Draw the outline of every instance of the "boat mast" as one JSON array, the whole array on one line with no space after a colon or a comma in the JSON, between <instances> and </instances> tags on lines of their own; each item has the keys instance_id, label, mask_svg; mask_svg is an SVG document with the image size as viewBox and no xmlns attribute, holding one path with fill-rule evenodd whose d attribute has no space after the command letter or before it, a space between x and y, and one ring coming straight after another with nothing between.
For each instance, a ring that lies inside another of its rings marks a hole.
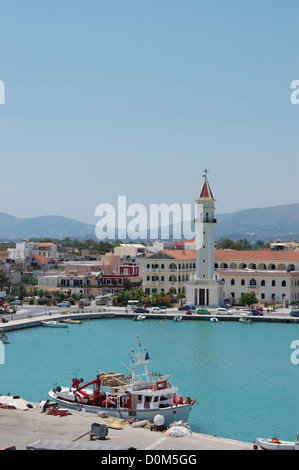
<instances>
[{"instance_id":1,"label":"boat mast","mask_svg":"<svg viewBox=\"0 0 299 470\"><path fill-rule=\"evenodd\" d=\"M143 382L142 377L146 378L145 382L150 384L150 379L148 370L147 365L150 361L150 359L147 350L146 353L142 352L141 351L141 346L139 337L137 335L137 347L138 351L135 355L135 360L132 358L131 353L129 356L132 362L131 367L133 368L131 369L127 366L126 366L130 371L132 375L132 381L133 385L136 380ZM136 370L137 366L143 366L144 370L144 373L137 373ZM131 352L134 353L134 351Z\"/></svg>"}]
</instances>

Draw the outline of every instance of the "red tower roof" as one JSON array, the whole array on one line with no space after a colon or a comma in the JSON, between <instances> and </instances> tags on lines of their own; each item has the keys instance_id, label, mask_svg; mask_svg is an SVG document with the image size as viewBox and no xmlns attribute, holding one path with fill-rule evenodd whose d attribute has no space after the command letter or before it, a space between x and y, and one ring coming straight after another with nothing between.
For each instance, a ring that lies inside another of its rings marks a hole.
<instances>
[{"instance_id":1,"label":"red tower roof","mask_svg":"<svg viewBox=\"0 0 299 470\"><path fill-rule=\"evenodd\" d=\"M201 191L199 197L199 199L204 198L214 199L211 189L208 182L207 178L205 178Z\"/></svg>"}]
</instances>

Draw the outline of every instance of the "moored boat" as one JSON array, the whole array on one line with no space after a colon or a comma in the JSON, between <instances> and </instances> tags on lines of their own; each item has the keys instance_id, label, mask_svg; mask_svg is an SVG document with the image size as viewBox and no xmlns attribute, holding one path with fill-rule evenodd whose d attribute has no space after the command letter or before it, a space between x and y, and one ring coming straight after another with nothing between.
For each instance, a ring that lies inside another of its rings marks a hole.
<instances>
[{"instance_id":1,"label":"moored boat","mask_svg":"<svg viewBox=\"0 0 299 470\"><path fill-rule=\"evenodd\" d=\"M81 320L69 319L62 319L64 320L60 320L65 323L77 324L81 324Z\"/></svg>"},{"instance_id":2,"label":"moored boat","mask_svg":"<svg viewBox=\"0 0 299 470\"><path fill-rule=\"evenodd\" d=\"M257 438L253 443L253 447L256 451L257 450L259 446L262 450L295 450L295 442L285 441L283 441L277 438L268 439L266 438ZM297 436L297 443L298 441L298 434Z\"/></svg>"},{"instance_id":3,"label":"moored boat","mask_svg":"<svg viewBox=\"0 0 299 470\"><path fill-rule=\"evenodd\" d=\"M68 328L68 324L59 322L57 321L42 321L42 326L51 327Z\"/></svg>"},{"instance_id":4,"label":"moored boat","mask_svg":"<svg viewBox=\"0 0 299 470\"><path fill-rule=\"evenodd\" d=\"M246 316L242 316L238 321L241 323L245 323L248 324L252 323L252 319L250 317Z\"/></svg>"},{"instance_id":5,"label":"moored boat","mask_svg":"<svg viewBox=\"0 0 299 470\"><path fill-rule=\"evenodd\" d=\"M181 322L182 320L182 316L175 316L174 319L175 322Z\"/></svg>"},{"instance_id":6,"label":"moored boat","mask_svg":"<svg viewBox=\"0 0 299 470\"><path fill-rule=\"evenodd\" d=\"M0 332L0 341L4 344L10 343L10 341L5 333L6 332L1 331L3 332Z\"/></svg>"},{"instance_id":7,"label":"moored boat","mask_svg":"<svg viewBox=\"0 0 299 470\"><path fill-rule=\"evenodd\" d=\"M146 319L146 316L145 315L141 315L141 314L135 317L136 322L137 321L142 321Z\"/></svg>"},{"instance_id":8,"label":"moored boat","mask_svg":"<svg viewBox=\"0 0 299 470\"><path fill-rule=\"evenodd\" d=\"M134 357L130 353L131 364L127 367L131 373L131 377L126 377L122 374L104 372L99 370L96 379L86 383L81 379L73 378L71 387L62 387L57 385L49 392L49 396L60 405L72 409L84 409L88 412L97 413L106 413L111 416L124 419L134 419L138 421L148 420L152 422L157 414L162 415L166 426L172 422L180 420L187 422L191 408L197 402L188 397L184 400L178 393L178 387L170 385L168 377L155 374L149 374L148 367L150 359L148 351L141 352L140 341L138 337L138 351ZM140 367L143 371L139 372Z\"/></svg>"}]
</instances>

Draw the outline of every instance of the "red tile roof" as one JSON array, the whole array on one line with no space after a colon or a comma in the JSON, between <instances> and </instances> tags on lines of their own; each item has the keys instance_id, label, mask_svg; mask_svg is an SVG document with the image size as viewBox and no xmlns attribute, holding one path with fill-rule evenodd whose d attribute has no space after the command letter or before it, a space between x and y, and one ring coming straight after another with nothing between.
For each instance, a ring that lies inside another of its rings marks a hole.
<instances>
[{"instance_id":1,"label":"red tile roof","mask_svg":"<svg viewBox=\"0 0 299 470\"><path fill-rule=\"evenodd\" d=\"M214 253L215 257L215 261L240 261L245 260L268 261L299 261L299 251L273 251L269 249L262 250L215 250ZM181 250L175 249L173 250L163 250L163 252L174 258L182 260L196 260L196 250Z\"/></svg>"},{"instance_id":2,"label":"red tile roof","mask_svg":"<svg viewBox=\"0 0 299 470\"><path fill-rule=\"evenodd\" d=\"M48 260L45 256L41 255L34 255L34 259L35 258L42 264L48 264Z\"/></svg>"},{"instance_id":3,"label":"red tile roof","mask_svg":"<svg viewBox=\"0 0 299 470\"><path fill-rule=\"evenodd\" d=\"M178 259L182 261L190 261L188 260L195 261L196 259L196 251L194 250L179 250L175 249L173 250L163 250L162 252L176 259Z\"/></svg>"},{"instance_id":4,"label":"red tile roof","mask_svg":"<svg viewBox=\"0 0 299 470\"><path fill-rule=\"evenodd\" d=\"M245 260L243 259L252 260L256 260L265 261L269 260L278 261L299 261L299 252L295 251L273 251L269 249L253 251L232 250L215 250L215 260L227 260L231 261L236 260Z\"/></svg>"}]
</instances>

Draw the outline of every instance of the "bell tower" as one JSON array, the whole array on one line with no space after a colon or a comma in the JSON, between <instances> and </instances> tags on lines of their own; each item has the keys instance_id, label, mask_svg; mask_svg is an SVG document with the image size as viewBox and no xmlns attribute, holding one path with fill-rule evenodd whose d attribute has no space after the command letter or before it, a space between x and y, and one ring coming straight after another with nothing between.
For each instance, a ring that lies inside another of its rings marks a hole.
<instances>
[{"instance_id":1,"label":"bell tower","mask_svg":"<svg viewBox=\"0 0 299 470\"><path fill-rule=\"evenodd\" d=\"M196 275L187 282L186 287L186 295L187 301L193 303L197 306L214 307L221 305L222 301L222 284L216 279L215 272L215 257L214 253L215 247L215 225L217 222L215 218L215 199L211 190L207 177L208 170L204 170L204 179L202 187L197 199L195 199L196 203L195 226L196 254Z\"/></svg>"},{"instance_id":2,"label":"bell tower","mask_svg":"<svg viewBox=\"0 0 299 470\"><path fill-rule=\"evenodd\" d=\"M196 279L211 280L215 278L214 273L214 249L215 235L214 235L216 220L214 216L215 208L215 201L207 177L208 170L205 170L203 185L197 199L195 200L197 204L196 209L195 229L196 237L197 263L196 261Z\"/></svg>"}]
</instances>

